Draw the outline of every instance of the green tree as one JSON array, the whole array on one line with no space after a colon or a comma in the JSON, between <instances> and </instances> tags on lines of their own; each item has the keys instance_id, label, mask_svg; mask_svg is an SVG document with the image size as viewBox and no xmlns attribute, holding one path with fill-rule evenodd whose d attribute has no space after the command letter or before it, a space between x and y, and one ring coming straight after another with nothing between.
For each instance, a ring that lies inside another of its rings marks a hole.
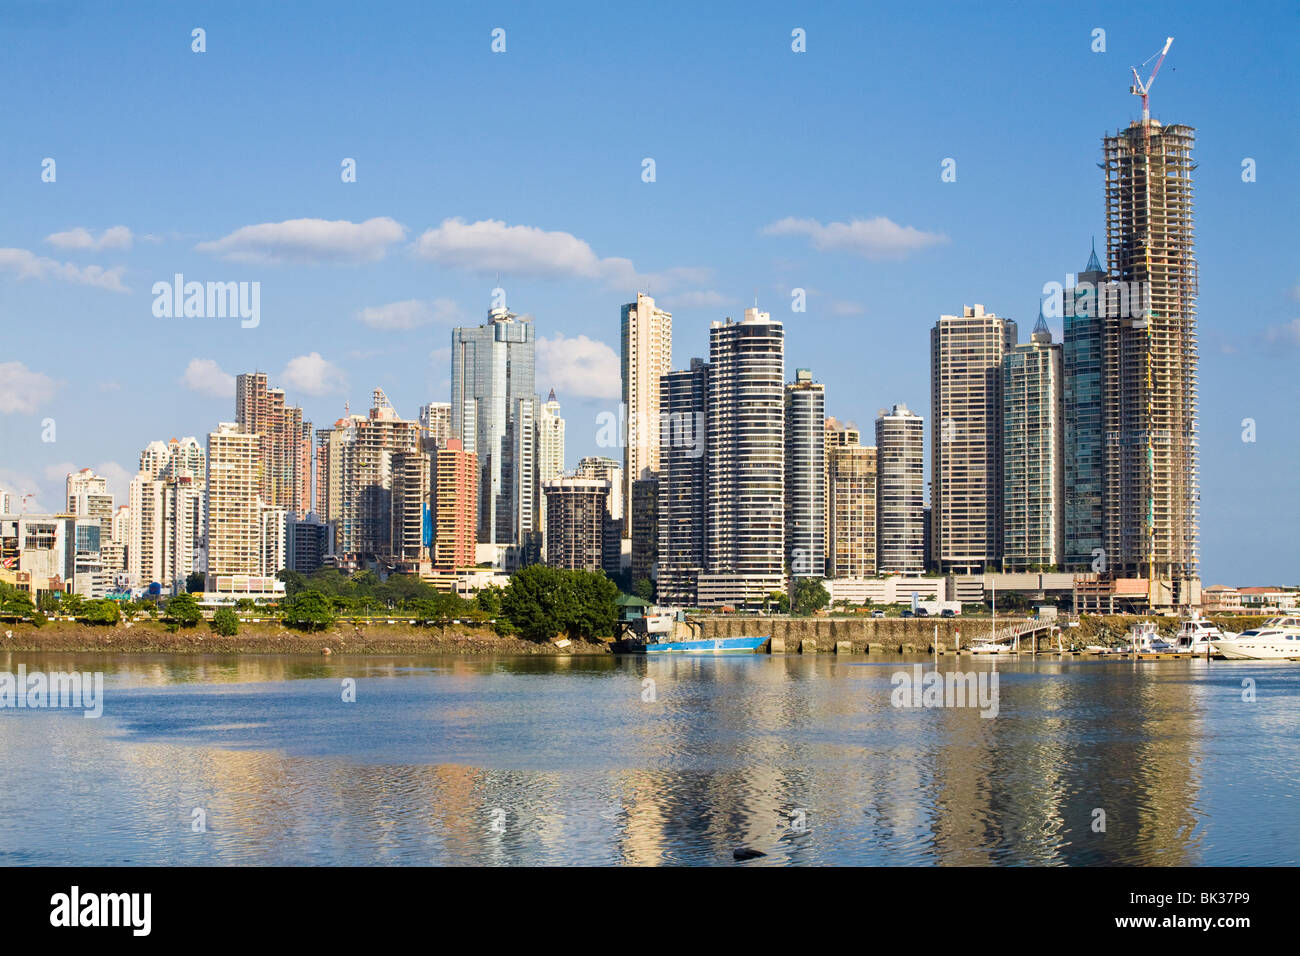
<instances>
[{"instance_id":1,"label":"green tree","mask_svg":"<svg viewBox=\"0 0 1300 956\"><path fill-rule=\"evenodd\" d=\"M77 620L84 624L107 626L116 625L120 620L120 610L116 602L108 600L91 600L83 603Z\"/></svg>"},{"instance_id":2,"label":"green tree","mask_svg":"<svg viewBox=\"0 0 1300 956\"><path fill-rule=\"evenodd\" d=\"M210 627L213 632L221 636L231 637L238 635L239 625L239 619L236 613L230 608L220 608L215 613L210 622Z\"/></svg>"},{"instance_id":3,"label":"green tree","mask_svg":"<svg viewBox=\"0 0 1300 956\"><path fill-rule=\"evenodd\" d=\"M186 578L185 589L186 593L200 593L204 591L205 587L205 575L203 572L195 571L188 574Z\"/></svg>"},{"instance_id":4,"label":"green tree","mask_svg":"<svg viewBox=\"0 0 1300 956\"><path fill-rule=\"evenodd\" d=\"M166 603L164 610L164 619L179 627L191 627L197 625L202 619L201 608L191 592L186 591L171 597Z\"/></svg>"},{"instance_id":5,"label":"green tree","mask_svg":"<svg viewBox=\"0 0 1300 956\"><path fill-rule=\"evenodd\" d=\"M826 590L821 579L810 577L799 577L794 580L792 606L795 613L809 613L826 607L830 600L829 594Z\"/></svg>"},{"instance_id":6,"label":"green tree","mask_svg":"<svg viewBox=\"0 0 1300 956\"><path fill-rule=\"evenodd\" d=\"M333 624L335 617L329 597L317 591L309 589L298 592L292 599L287 599L284 604L284 621L287 626L310 632L324 630Z\"/></svg>"},{"instance_id":7,"label":"green tree","mask_svg":"<svg viewBox=\"0 0 1300 956\"><path fill-rule=\"evenodd\" d=\"M292 597L306 586L307 578L299 572L287 569L278 571L275 578L285 583L285 589L286 597Z\"/></svg>"},{"instance_id":8,"label":"green tree","mask_svg":"<svg viewBox=\"0 0 1300 956\"><path fill-rule=\"evenodd\" d=\"M476 608L489 618L494 618L502 613L502 600L503 592L501 588L491 585L479 590L474 597L474 604Z\"/></svg>"},{"instance_id":9,"label":"green tree","mask_svg":"<svg viewBox=\"0 0 1300 956\"><path fill-rule=\"evenodd\" d=\"M648 578L640 578L633 583L633 593L638 597L645 601L652 602L655 600L655 590L654 583Z\"/></svg>"},{"instance_id":10,"label":"green tree","mask_svg":"<svg viewBox=\"0 0 1300 956\"><path fill-rule=\"evenodd\" d=\"M30 596L25 592L6 586L6 590L0 594L0 617L19 619L33 618L38 611Z\"/></svg>"},{"instance_id":11,"label":"green tree","mask_svg":"<svg viewBox=\"0 0 1300 956\"><path fill-rule=\"evenodd\" d=\"M531 640L544 642L562 633L574 638L611 635L617 620L618 586L600 571L571 571L540 565L532 565L514 574L502 598L502 613L519 633Z\"/></svg>"}]
</instances>

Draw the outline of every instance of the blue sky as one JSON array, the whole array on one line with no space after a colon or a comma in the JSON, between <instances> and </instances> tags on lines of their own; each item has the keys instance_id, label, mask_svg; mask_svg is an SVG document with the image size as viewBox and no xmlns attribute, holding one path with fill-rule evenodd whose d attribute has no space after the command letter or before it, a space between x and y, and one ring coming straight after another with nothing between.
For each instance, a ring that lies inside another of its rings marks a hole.
<instances>
[{"instance_id":1,"label":"blue sky","mask_svg":"<svg viewBox=\"0 0 1300 956\"><path fill-rule=\"evenodd\" d=\"M1081 269L1103 226L1101 138L1141 114L1128 71L1176 37L1152 93L1153 116L1197 128L1197 248L1200 270L1202 557L1205 583L1296 583L1300 576L1295 413L1300 406L1300 265L1295 261L1298 15L1294 4L1252 4L1250 17L1215 4L817 4L646 5L624 10L601 4L97 4L13 0L0 11L0 428L0 486L57 506L69 467L103 468L124 502L125 482L149 440L204 433L233 416L230 375L265 369L318 426L367 405L376 385L410 418L422 402L448 399L450 327L481 322L498 274L512 310L533 315L540 340L538 389L555 388L568 420L568 462L597 451L597 414L617 407L618 308L643 288L674 313L674 365L707 353L708 323L757 302L787 324L787 374L807 366L827 387L829 413L868 427L878 408L900 401L929 417L928 331L937 316L976 302L1017 320L1027 339L1043 285ZM260 281L261 321L154 317L152 286L180 272L190 281ZM791 312L791 289L807 289L807 312ZM206 53L191 52L193 28L206 30ZM343 159L356 159L356 183L341 182ZM806 30L806 53L792 52L792 29ZM943 159L956 160L957 181L941 182ZM1256 161L1257 181L1241 181L1244 158ZM1106 52L1092 52L1094 28L1106 30ZM505 53L490 50L496 27L505 29ZM41 181L44 158L55 159L55 182ZM44 419L55 419L56 441L42 442ZM655 160L655 182L641 180L644 158ZM1244 418L1255 420L1256 441L1242 441Z\"/></svg>"}]
</instances>

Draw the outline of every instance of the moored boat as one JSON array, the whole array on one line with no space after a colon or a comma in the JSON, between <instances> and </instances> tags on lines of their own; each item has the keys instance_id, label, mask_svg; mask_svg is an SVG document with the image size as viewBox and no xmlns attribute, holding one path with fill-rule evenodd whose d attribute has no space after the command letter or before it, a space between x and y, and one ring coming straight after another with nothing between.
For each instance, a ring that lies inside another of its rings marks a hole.
<instances>
[{"instance_id":1,"label":"moored boat","mask_svg":"<svg viewBox=\"0 0 1300 956\"><path fill-rule=\"evenodd\" d=\"M1223 632L1212 622L1198 616L1183 621L1175 637L1173 645L1176 652L1203 655L1212 652L1215 642L1235 639L1235 634Z\"/></svg>"},{"instance_id":2,"label":"moored boat","mask_svg":"<svg viewBox=\"0 0 1300 956\"><path fill-rule=\"evenodd\" d=\"M1157 624L1151 621L1141 621L1133 623L1128 633L1129 645L1125 650L1132 653L1169 653L1175 651L1175 646L1160 637Z\"/></svg>"},{"instance_id":3,"label":"moored boat","mask_svg":"<svg viewBox=\"0 0 1300 956\"><path fill-rule=\"evenodd\" d=\"M1285 616L1270 619L1262 626L1245 630L1234 638L1213 642L1214 649L1225 658L1232 660L1300 660L1300 616Z\"/></svg>"},{"instance_id":4,"label":"moored boat","mask_svg":"<svg viewBox=\"0 0 1300 956\"><path fill-rule=\"evenodd\" d=\"M627 643L629 652L641 654L661 654L684 653L704 654L755 653L763 649L769 640L770 636L710 638L695 638L683 640L656 640L654 635L649 635L645 640L633 639Z\"/></svg>"}]
</instances>

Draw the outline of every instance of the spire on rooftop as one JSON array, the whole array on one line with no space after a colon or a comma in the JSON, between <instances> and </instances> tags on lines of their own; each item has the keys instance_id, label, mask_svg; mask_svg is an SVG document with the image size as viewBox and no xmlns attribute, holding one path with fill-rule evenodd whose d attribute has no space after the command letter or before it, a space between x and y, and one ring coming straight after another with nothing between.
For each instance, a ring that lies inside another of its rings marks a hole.
<instances>
[{"instance_id":1,"label":"spire on rooftop","mask_svg":"<svg viewBox=\"0 0 1300 956\"><path fill-rule=\"evenodd\" d=\"M548 403L552 403L557 401L556 393L553 387L549 390Z\"/></svg>"},{"instance_id":2,"label":"spire on rooftop","mask_svg":"<svg viewBox=\"0 0 1300 956\"><path fill-rule=\"evenodd\" d=\"M1092 250L1086 267L1084 272L1104 272L1097 257L1095 247L1095 236L1092 243Z\"/></svg>"}]
</instances>

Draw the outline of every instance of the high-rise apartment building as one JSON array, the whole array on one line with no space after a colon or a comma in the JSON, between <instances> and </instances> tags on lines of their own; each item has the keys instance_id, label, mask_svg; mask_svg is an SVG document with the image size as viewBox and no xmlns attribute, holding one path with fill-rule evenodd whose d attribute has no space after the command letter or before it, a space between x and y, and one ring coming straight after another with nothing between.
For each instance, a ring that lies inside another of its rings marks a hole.
<instances>
[{"instance_id":1,"label":"high-rise apartment building","mask_svg":"<svg viewBox=\"0 0 1300 956\"><path fill-rule=\"evenodd\" d=\"M472 567L476 564L476 553L478 517L477 496L479 485L479 472L475 454L464 451L459 439L450 439L446 448L437 451L434 461L433 489L434 535L431 560L435 569L450 571Z\"/></svg>"},{"instance_id":2,"label":"high-rise apartment building","mask_svg":"<svg viewBox=\"0 0 1300 956\"><path fill-rule=\"evenodd\" d=\"M688 369L667 373L661 379L661 407L662 419L658 500L658 518L659 572L657 580L657 599L661 604L695 606L697 597L698 576L704 570L706 503L706 415L709 365L699 358L693 358Z\"/></svg>"},{"instance_id":3,"label":"high-rise apartment building","mask_svg":"<svg viewBox=\"0 0 1300 956\"><path fill-rule=\"evenodd\" d=\"M1144 118L1103 139L1108 276L1128 295L1105 321L1103 351L1105 390L1105 569L1118 575L1146 577L1152 605L1199 604L1198 552L1197 385L1198 354L1196 308L1198 281L1194 249L1193 128L1181 125L1163 125L1144 112Z\"/></svg>"},{"instance_id":4,"label":"high-rise apartment building","mask_svg":"<svg viewBox=\"0 0 1300 956\"><path fill-rule=\"evenodd\" d=\"M565 469L565 419L560 415L561 407L556 397L554 389L551 389L547 401L539 406L537 418L537 463L536 468L539 485L552 478L561 476ZM544 539L546 516L545 492L539 490L538 527Z\"/></svg>"},{"instance_id":5,"label":"high-rise apartment building","mask_svg":"<svg viewBox=\"0 0 1300 956\"><path fill-rule=\"evenodd\" d=\"M624 498L619 512L631 515L632 483L643 478L656 476L659 470L660 406L661 377L672 369L672 315L656 307L653 298L639 292L635 301L621 308L621 363L622 397L627 423L623 470L624 487L617 492ZM623 536L631 535L629 523Z\"/></svg>"},{"instance_id":6,"label":"high-rise apartment building","mask_svg":"<svg viewBox=\"0 0 1300 956\"><path fill-rule=\"evenodd\" d=\"M797 369L795 381L785 386L785 484L785 539L786 561L791 577L825 577L827 543L826 520L826 442L825 389L823 384L814 382L809 369Z\"/></svg>"},{"instance_id":7,"label":"high-rise apartment building","mask_svg":"<svg viewBox=\"0 0 1300 956\"><path fill-rule=\"evenodd\" d=\"M764 604L771 592L785 589L784 506L784 328L767 313L750 307L742 320L711 323L707 403L705 567L699 577L697 601L703 606Z\"/></svg>"},{"instance_id":8,"label":"high-rise apartment building","mask_svg":"<svg viewBox=\"0 0 1300 956\"><path fill-rule=\"evenodd\" d=\"M830 473L831 497L830 529L831 549L830 576L838 578L860 578L872 576L877 572L877 448L858 445L841 445L832 450Z\"/></svg>"},{"instance_id":9,"label":"high-rise apartment building","mask_svg":"<svg viewBox=\"0 0 1300 956\"><path fill-rule=\"evenodd\" d=\"M1064 539L1064 437L1062 395L1061 345L1052 344L1052 335L1041 312L1029 343L1017 345L1004 357L1002 426L1003 438L1003 526L1002 567L1009 571L1044 570L1056 569L1063 563Z\"/></svg>"},{"instance_id":10,"label":"high-rise apartment building","mask_svg":"<svg viewBox=\"0 0 1300 956\"><path fill-rule=\"evenodd\" d=\"M834 448L846 446L857 446L861 444L860 430L852 423L844 424L834 417L828 417L825 421L825 449L824 460L826 475L825 479L824 512L826 519L827 534L825 558L825 565L829 571L832 562L830 528L832 508L831 498L830 471L831 456Z\"/></svg>"},{"instance_id":11,"label":"high-rise apartment building","mask_svg":"<svg viewBox=\"0 0 1300 956\"><path fill-rule=\"evenodd\" d=\"M632 528L631 549L631 581L654 580L657 573L658 549L658 500L659 478L644 478L633 481L632 510L628 521Z\"/></svg>"},{"instance_id":12,"label":"high-rise apartment building","mask_svg":"<svg viewBox=\"0 0 1300 956\"><path fill-rule=\"evenodd\" d=\"M1016 322L985 312L983 305L964 308L962 316L942 315L931 331L931 458L932 558L941 570L975 572L998 567L1001 558L1002 506L1002 372L1004 355L1016 344Z\"/></svg>"},{"instance_id":13,"label":"high-rise apartment building","mask_svg":"<svg viewBox=\"0 0 1300 956\"><path fill-rule=\"evenodd\" d=\"M258 575L262 569L261 530L259 496L261 487L260 452L260 434L244 431L237 423L220 423L217 430L208 435L205 499L206 535L206 566L209 590L214 586L214 577L218 575Z\"/></svg>"},{"instance_id":14,"label":"high-rise apartment building","mask_svg":"<svg viewBox=\"0 0 1300 956\"><path fill-rule=\"evenodd\" d=\"M535 339L534 325L499 306L489 310L487 323L477 328L457 328L452 331L451 437L462 441L465 450L476 454L480 473L478 542L483 543L528 546L534 536L537 498L536 446Z\"/></svg>"},{"instance_id":15,"label":"high-rise apartment building","mask_svg":"<svg viewBox=\"0 0 1300 956\"><path fill-rule=\"evenodd\" d=\"M125 569L125 554L123 549L115 545L112 538L112 521L114 510L113 494L107 488L107 479L88 468L66 475L67 514L95 519L100 523L101 529L99 544L100 561L105 571L109 573Z\"/></svg>"},{"instance_id":16,"label":"high-rise apartment building","mask_svg":"<svg viewBox=\"0 0 1300 956\"><path fill-rule=\"evenodd\" d=\"M451 404L443 402L432 402L424 405L419 409L418 418L421 436L426 450L431 452L446 447L451 437Z\"/></svg>"},{"instance_id":17,"label":"high-rise apartment building","mask_svg":"<svg viewBox=\"0 0 1300 956\"><path fill-rule=\"evenodd\" d=\"M246 432L259 434L259 492L267 507L288 510L304 516L312 508L310 422L304 422L302 408L286 405L284 389L269 387L265 372L243 373L236 377L236 421Z\"/></svg>"},{"instance_id":18,"label":"high-rise apartment building","mask_svg":"<svg viewBox=\"0 0 1300 956\"><path fill-rule=\"evenodd\" d=\"M325 487L324 507L320 514L323 519L336 523L336 553L341 565L351 567L392 555L392 515L393 459L394 454L419 451L420 435L418 422L399 418L382 389L375 388L372 405L366 416L355 415L339 420L330 434L318 435L319 471Z\"/></svg>"},{"instance_id":19,"label":"high-rise apartment building","mask_svg":"<svg viewBox=\"0 0 1300 956\"><path fill-rule=\"evenodd\" d=\"M393 452L391 459L390 554L397 570L418 573L420 566L428 564L433 537L432 510L432 459L429 452L418 450Z\"/></svg>"},{"instance_id":20,"label":"high-rise apartment building","mask_svg":"<svg viewBox=\"0 0 1300 956\"><path fill-rule=\"evenodd\" d=\"M548 505L548 527L550 535L546 548L547 564L559 568L589 570L602 570L605 565L604 556L608 515L608 497L615 491L610 480L596 477L563 476L547 480L544 486Z\"/></svg>"},{"instance_id":21,"label":"high-rise apartment building","mask_svg":"<svg viewBox=\"0 0 1300 956\"><path fill-rule=\"evenodd\" d=\"M1067 570L1088 571L1101 555L1104 544L1105 501L1105 436L1103 370L1103 340L1106 276L1093 250L1075 285L1063 290L1063 335L1062 358L1064 439L1064 565Z\"/></svg>"},{"instance_id":22,"label":"high-rise apartment building","mask_svg":"<svg viewBox=\"0 0 1300 956\"><path fill-rule=\"evenodd\" d=\"M166 590L183 590L188 574L202 569L202 556L205 549L206 507L206 454L203 446L194 436L151 441L139 455L139 471L130 484L126 535L127 569L129 580L137 587L157 582Z\"/></svg>"},{"instance_id":23,"label":"high-rise apartment building","mask_svg":"<svg viewBox=\"0 0 1300 956\"><path fill-rule=\"evenodd\" d=\"M878 477L876 495L876 563L878 572L888 574L919 574L925 570L924 430L923 419L901 402L888 411L881 409L875 421Z\"/></svg>"}]
</instances>

